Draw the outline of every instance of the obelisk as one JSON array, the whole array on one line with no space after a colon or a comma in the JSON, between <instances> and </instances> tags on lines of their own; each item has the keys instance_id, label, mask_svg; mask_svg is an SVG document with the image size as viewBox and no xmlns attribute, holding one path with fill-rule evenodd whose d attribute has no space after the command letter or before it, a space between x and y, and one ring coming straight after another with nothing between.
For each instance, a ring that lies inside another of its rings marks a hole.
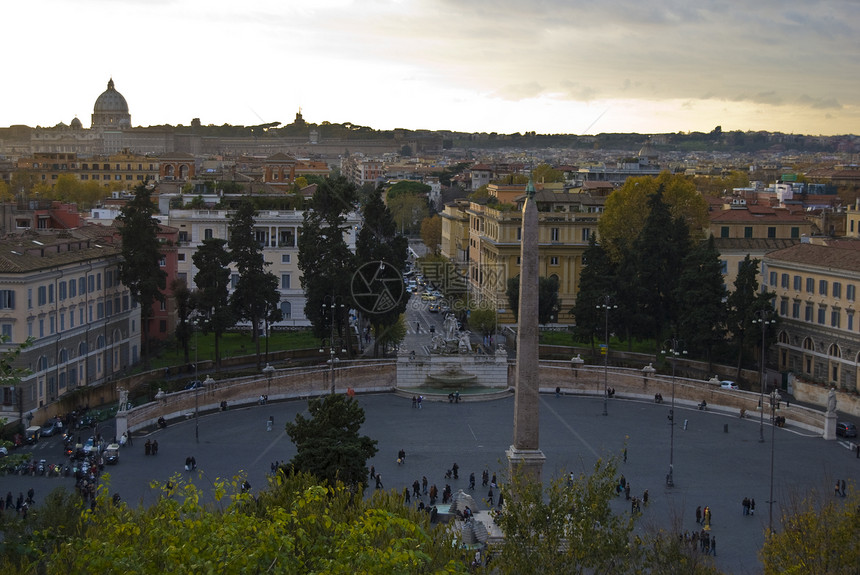
<instances>
[{"instance_id":1,"label":"obelisk","mask_svg":"<svg viewBox=\"0 0 860 575\"><path fill-rule=\"evenodd\" d=\"M538 241L539 227L534 185L531 178L526 188L526 197L522 212L520 271L516 367L515 374L515 397L513 443L506 453L511 477L519 473L536 482L541 482L541 472L545 457L539 448L539 369L538 360L539 342L538 319L539 264Z\"/></svg>"}]
</instances>

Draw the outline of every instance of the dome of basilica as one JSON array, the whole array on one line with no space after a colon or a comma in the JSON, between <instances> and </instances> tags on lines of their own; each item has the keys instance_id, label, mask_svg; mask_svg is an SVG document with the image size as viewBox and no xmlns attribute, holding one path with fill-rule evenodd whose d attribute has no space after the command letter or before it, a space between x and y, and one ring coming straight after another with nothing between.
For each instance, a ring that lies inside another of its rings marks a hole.
<instances>
[{"instance_id":1,"label":"dome of basilica","mask_svg":"<svg viewBox=\"0 0 860 575\"><path fill-rule=\"evenodd\" d=\"M129 110L128 105L123 95L114 89L114 81L110 79L107 86L107 90L100 95L97 99L94 106L94 113L115 113L128 114Z\"/></svg>"}]
</instances>

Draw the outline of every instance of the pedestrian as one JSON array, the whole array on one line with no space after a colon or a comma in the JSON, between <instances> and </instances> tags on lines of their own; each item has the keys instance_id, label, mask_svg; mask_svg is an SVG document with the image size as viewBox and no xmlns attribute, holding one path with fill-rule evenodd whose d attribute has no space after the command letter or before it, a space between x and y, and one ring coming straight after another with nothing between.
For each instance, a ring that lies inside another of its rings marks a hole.
<instances>
[{"instance_id":1,"label":"pedestrian","mask_svg":"<svg viewBox=\"0 0 860 575\"><path fill-rule=\"evenodd\" d=\"M437 487L434 483L430 488L429 492L430 502L430 506L435 505L436 500L438 496L438 491Z\"/></svg>"},{"instance_id":2,"label":"pedestrian","mask_svg":"<svg viewBox=\"0 0 860 575\"><path fill-rule=\"evenodd\" d=\"M26 502L31 505L34 504L34 490L31 486L28 490L27 495Z\"/></svg>"},{"instance_id":3,"label":"pedestrian","mask_svg":"<svg viewBox=\"0 0 860 575\"><path fill-rule=\"evenodd\" d=\"M750 502L749 498L745 497L742 501L742 515L747 516L749 513Z\"/></svg>"},{"instance_id":4,"label":"pedestrian","mask_svg":"<svg viewBox=\"0 0 860 575\"><path fill-rule=\"evenodd\" d=\"M626 483L624 493L625 491L625 500L629 500L631 499L630 495L631 485L629 482Z\"/></svg>"},{"instance_id":5,"label":"pedestrian","mask_svg":"<svg viewBox=\"0 0 860 575\"><path fill-rule=\"evenodd\" d=\"M490 483L492 487L496 487L497 486L497 482L496 475L495 472L492 476L491 482Z\"/></svg>"},{"instance_id":6,"label":"pedestrian","mask_svg":"<svg viewBox=\"0 0 860 575\"><path fill-rule=\"evenodd\" d=\"M716 537L712 536L710 540L710 544L711 552L715 557L716 555Z\"/></svg>"},{"instance_id":7,"label":"pedestrian","mask_svg":"<svg viewBox=\"0 0 860 575\"><path fill-rule=\"evenodd\" d=\"M621 474L619 482L623 490L625 488L626 484L626 479L624 475L622 474Z\"/></svg>"},{"instance_id":8,"label":"pedestrian","mask_svg":"<svg viewBox=\"0 0 860 575\"><path fill-rule=\"evenodd\" d=\"M487 469L485 469L482 474L482 486L485 487L488 485L489 479L489 473Z\"/></svg>"},{"instance_id":9,"label":"pedestrian","mask_svg":"<svg viewBox=\"0 0 860 575\"><path fill-rule=\"evenodd\" d=\"M405 488L404 489L404 500L406 504L409 504L411 500L410 497L410 491L408 487L407 487Z\"/></svg>"},{"instance_id":10,"label":"pedestrian","mask_svg":"<svg viewBox=\"0 0 860 575\"><path fill-rule=\"evenodd\" d=\"M626 463L627 461L627 450L626 446L623 450L623 462Z\"/></svg>"},{"instance_id":11,"label":"pedestrian","mask_svg":"<svg viewBox=\"0 0 860 575\"><path fill-rule=\"evenodd\" d=\"M503 497L503 493L500 489L497 504L497 505L500 509L503 505L504 495Z\"/></svg>"},{"instance_id":12,"label":"pedestrian","mask_svg":"<svg viewBox=\"0 0 860 575\"><path fill-rule=\"evenodd\" d=\"M157 455L158 449L158 444L157 440L154 440L152 444L152 455Z\"/></svg>"},{"instance_id":13,"label":"pedestrian","mask_svg":"<svg viewBox=\"0 0 860 575\"><path fill-rule=\"evenodd\" d=\"M710 506L706 506L703 511L703 520L706 526L710 527L712 519L711 516L711 511L709 507Z\"/></svg>"},{"instance_id":14,"label":"pedestrian","mask_svg":"<svg viewBox=\"0 0 860 575\"><path fill-rule=\"evenodd\" d=\"M842 480L841 481L841 496L844 497L846 496L846 483L844 479Z\"/></svg>"},{"instance_id":15,"label":"pedestrian","mask_svg":"<svg viewBox=\"0 0 860 575\"><path fill-rule=\"evenodd\" d=\"M416 320L416 333L420 333L420 322L417 322Z\"/></svg>"},{"instance_id":16,"label":"pedestrian","mask_svg":"<svg viewBox=\"0 0 860 575\"><path fill-rule=\"evenodd\" d=\"M419 481L416 479L413 483L412 485L413 491L414 496L420 498L421 494L420 485Z\"/></svg>"},{"instance_id":17,"label":"pedestrian","mask_svg":"<svg viewBox=\"0 0 860 575\"><path fill-rule=\"evenodd\" d=\"M428 494L428 480L425 475L422 478L422 486L423 494L426 495Z\"/></svg>"},{"instance_id":18,"label":"pedestrian","mask_svg":"<svg viewBox=\"0 0 860 575\"><path fill-rule=\"evenodd\" d=\"M755 500L756 499L752 498L750 500L750 515L754 515L755 507Z\"/></svg>"},{"instance_id":19,"label":"pedestrian","mask_svg":"<svg viewBox=\"0 0 860 575\"><path fill-rule=\"evenodd\" d=\"M376 489L381 489L384 487L383 486L381 478L381 473L377 473L375 477L375 485Z\"/></svg>"},{"instance_id":20,"label":"pedestrian","mask_svg":"<svg viewBox=\"0 0 860 575\"><path fill-rule=\"evenodd\" d=\"M456 462L454 462L452 468L453 475L454 479L458 479L458 473L459 467Z\"/></svg>"},{"instance_id":21,"label":"pedestrian","mask_svg":"<svg viewBox=\"0 0 860 575\"><path fill-rule=\"evenodd\" d=\"M412 397L412 408L417 408L417 397L418 396L414 395Z\"/></svg>"},{"instance_id":22,"label":"pedestrian","mask_svg":"<svg viewBox=\"0 0 860 575\"><path fill-rule=\"evenodd\" d=\"M494 504L494 493L492 487L489 489L488 496L488 501L491 508Z\"/></svg>"},{"instance_id":23,"label":"pedestrian","mask_svg":"<svg viewBox=\"0 0 860 575\"><path fill-rule=\"evenodd\" d=\"M474 490L475 486L475 475L473 471L471 474L470 472L469 483L469 488L470 490Z\"/></svg>"},{"instance_id":24,"label":"pedestrian","mask_svg":"<svg viewBox=\"0 0 860 575\"><path fill-rule=\"evenodd\" d=\"M422 408L423 396L421 395L419 395L417 399L417 405L419 410Z\"/></svg>"},{"instance_id":25,"label":"pedestrian","mask_svg":"<svg viewBox=\"0 0 860 575\"><path fill-rule=\"evenodd\" d=\"M644 489L642 500L644 505L648 506L649 497L649 493L647 489L645 491Z\"/></svg>"},{"instance_id":26,"label":"pedestrian","mask_svg":"<svg viewBox=\"0 0 860 575\"><path fill-rule=\"evenodd\" d=\"M145 444L145 455L149 456L151 453L152 442L148 438Z\"/></svg>"},{"instance_id":27,"label":"pedestrian","mask_svg":"<svg viewBox=\"0 0 860 575\"><path fill-rule=\"evenodd\" d=\"M375 479L376 475L375 468L372 464L370 468L370 479Z\"/></svg>"},{"instance_id":28,"label":"pedestrian","mask_svg":"<svg viewBox=\"0 0 860 575\"><path fill-rule=\"evenodd\" d=\"M695 512L696 520L696 524L701 524L702 516L702 510L701 506L698 506Z\"/></svg>"}]
</instances>

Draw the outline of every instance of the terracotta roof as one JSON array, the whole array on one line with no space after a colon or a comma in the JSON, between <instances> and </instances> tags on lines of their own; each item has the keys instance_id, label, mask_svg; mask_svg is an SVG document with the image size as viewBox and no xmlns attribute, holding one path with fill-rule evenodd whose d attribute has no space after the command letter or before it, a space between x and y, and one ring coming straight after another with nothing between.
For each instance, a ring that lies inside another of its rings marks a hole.
<instances>
[{"instance_id":1,"label":"terracotta roof","mask_svg":"<svg viewBox=\"0 0 860 575\"><path fill-rule=\"evenodd\" d=\"M787 248L800 243L800 239L753 238L720 238L714 237L714 243L717 250L721 252L734 251L746 252L751 254L756 253L766 253Z\"/></svg>"},{"instance_id":2,"label":"terracotta roof","mask_svg":"<svg viewBox=\"0 0 860 575\"><path fill-rule=\"evenodd\" d=\"M839 242L835 245L826 245L803 243L767 254L768 259L776 260L824 268L860 272L860 242L855 241L850 244Z\"/></svg>"},{"instance_id":3,"label":"terracotta roof","mask_svg":"<svg viewBox=\"0 0 860 575\"><path fill-rule=\"evenodd\" d=\"M109 242L110 237L105 237L105 242L98 242L98 236L78 232L85 229L99 227L100 226L86 226L71 231L65 230L59 233L34 234L30 233L12 237L7 237L0 240L0 273L23 273L40 269L60 267L69 264L118 255L121 251L120 245Z\"/></svg>"},{"instance_id":4,"label":"terracotta roof","mask_svg":"<svg viewBox=\"0 0 860 575\"><path fill-rule=\"evenodd\" d=\"M768 207L759 207L754 210L744 209L734 209L722 210L718 212L710 212L709 219L713 222L741 222L760 223L764 221L805 222L805 217L803 214L793 213L789 210L778 210Z\"/></svg>"}]
</instances>

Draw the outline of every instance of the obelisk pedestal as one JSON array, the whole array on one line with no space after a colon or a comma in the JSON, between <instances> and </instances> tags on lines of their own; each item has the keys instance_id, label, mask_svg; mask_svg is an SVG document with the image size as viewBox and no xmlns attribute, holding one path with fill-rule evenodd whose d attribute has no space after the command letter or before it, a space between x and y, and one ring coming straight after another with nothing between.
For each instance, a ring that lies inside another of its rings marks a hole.
<instances>
[{"instance_id":1,"label":"obelisk pedestal","mask_svg":"<svg viewBox=\"0 0 860 575\"><path fill-rule=\"evenodd\" d=\"M526 192L526 199L522 211L521 254L516 365L515 380L514 435L512 446L506 451L510 476L519 475L539 483L545 457L539 448L539 374L538 353L539 349L538 306L539 277L538 268L538 211L534 199L535 187L530 179Z\"/></svg>"}]
</instances>

